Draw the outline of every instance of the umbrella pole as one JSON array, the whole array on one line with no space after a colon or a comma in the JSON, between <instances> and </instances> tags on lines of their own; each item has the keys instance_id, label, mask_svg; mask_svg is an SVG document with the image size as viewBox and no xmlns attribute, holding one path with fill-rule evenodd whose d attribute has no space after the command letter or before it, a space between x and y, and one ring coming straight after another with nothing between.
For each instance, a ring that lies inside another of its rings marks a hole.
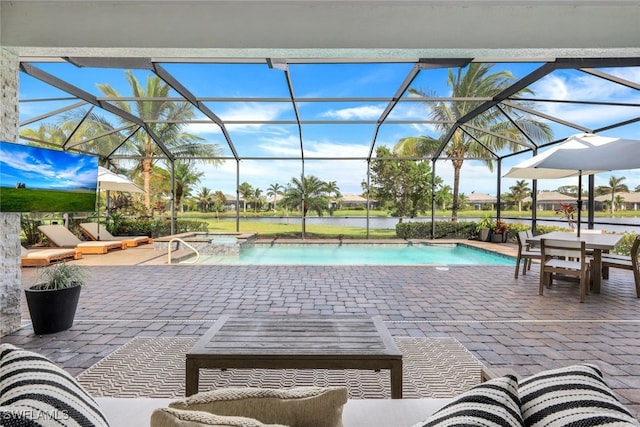
<instances>
[{"instance_id":1,"label":"umbrella pole","mask_svg":"<svg viewBox=\"0 0 640 427\"><path fill-rule=\"evenodd\" d=\"M98 186L97 205L97 219L98 227L97 234L97 238L98 242L100 239L100 235L99 237L100 231L100 225L99 227L100 221L100 210L101 206L100 201L100 197L101 191L100 186Z\"/></svg>"},{"instance_id":2,"label":"umbrella pole","mask_svg":"<svg viewBox=\"0 0 640 427\"><path fill-rule=\"evenodd\" d=\"M579 170L578 187L578 193L577 208L578 212L577 217L577 236L579 239L580 235L581 218L582 204L582 194L581 196L582 190L582 170Z\"/></svg>"}]
</instances>

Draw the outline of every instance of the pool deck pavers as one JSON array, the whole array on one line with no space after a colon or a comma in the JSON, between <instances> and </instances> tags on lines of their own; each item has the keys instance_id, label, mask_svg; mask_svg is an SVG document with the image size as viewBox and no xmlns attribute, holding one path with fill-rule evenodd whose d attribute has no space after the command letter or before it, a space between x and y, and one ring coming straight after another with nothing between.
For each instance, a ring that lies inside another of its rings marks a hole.
<instances>
[{"instance_id":1,"label":"pool deck pavers","mask_svg":"<svg viewBox=\"0 0 640 427\"><path fill-rule=\"evenodd\" d=\"M514 279L514 266L282 266L166 265L166 254L158 255L149 245L105 255L89 255L75 262L89 266L92 273L88 286L83 289L75 324L70 330L46 336L35 336L29 324L29 315L23 300L24 328L0 339L44 354L74 374L79 374L135 337L200 337L221 314L250 315L255 314L380 315L394 337L454 337L496 374L513 373L520 378L547 369L585 362L597 364L618 396L638 417L640 413L640 298L636 298L632 275L629 271L611 270L610 279L603 281L602 293L588 295L584 304L579 303L576 284L558 282L542 296L538 295L538 267L535 263L528 275ZM514 245L468 242L513 255ZM37 268L23 268L23 287L36 283Z\"/></svg>"}]
</instances>

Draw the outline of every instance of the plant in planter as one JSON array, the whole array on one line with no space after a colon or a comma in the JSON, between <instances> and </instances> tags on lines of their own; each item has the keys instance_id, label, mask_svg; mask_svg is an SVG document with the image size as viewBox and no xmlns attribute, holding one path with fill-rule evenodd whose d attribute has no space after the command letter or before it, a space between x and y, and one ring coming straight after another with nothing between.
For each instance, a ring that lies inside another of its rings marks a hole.
<instances>
[{"instance_id":1,"label":"plant in planter","mask_svg":"<svg viewBox=\"0 0 640 427\"><path fill-rule=\"evenodd\" d=\"M561 208L555 210L555 214L562 214L566 219L570 230L574 232L574 215L576 212L576 208L573 204L569 203L567 204L560 202Z\"/></svg>"},{"instance_id":2,"label":"plant in planter","mask_svg":"<svg viewBox=\"0 0 640 427\"><path fill-rule=\"evenodd\" d=\"M494 232L492 237L492 241L498 243L504 243L507 241L507 237L508 227L507 223L501 220L497 220L495 225Z\"/></svg>"},{"instance_id":3,"label":"plant in planter","mask_svg":"<svg viewBox=\"0 0 640 427\"><path fill-rule=\"evenodd\" d=\"M24 290L35 334L41 335L59 332L70 328L73 323L80 294L81 287L85 284L88 270L82 266L69 264L64 262L44 268L39 277L40 282Z\"/></svg>"},{"instance_id":4,"label":"plant in planter","mask_svg":"<svg viewBox=\"0 0 640 427\"><path fill-rule=\"evenodd\" d=\"M489 214L485 214L476 225L476 230L479 236L479 240L484 241L489 241L491 231L494 226L494 222L492 218Z\"/></svg>"}]
</instances>

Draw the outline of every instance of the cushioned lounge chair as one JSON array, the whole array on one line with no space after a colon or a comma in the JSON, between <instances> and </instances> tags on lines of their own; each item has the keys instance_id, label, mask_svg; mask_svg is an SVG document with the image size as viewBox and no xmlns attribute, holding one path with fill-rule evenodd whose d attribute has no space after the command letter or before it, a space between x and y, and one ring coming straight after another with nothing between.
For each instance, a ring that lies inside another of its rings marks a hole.
<instances>
[{"instance_id":1,"label":"cushioned lounge chair","mask_svg":"<svg viewBox=\"0 0 640 427\"><path fill-rule=\"evenodd\" d=\"M44 248L32 249L27 249L21 246L21 264L23 267L32 266L47 266L56 261L76 259L82 258L82 254L78 249L58 248L48 249Z\"/></svg>"},{"instance_id":2,"label":"cushioned lounge chair","mask_svg":"<svg viewBox=\"0 0 640 427\"><path fill-rule=\"evenodd\" d=\"M96 241L124 241L128 247L134 247L140 244L146 244L151 242L150 238L146 236L113 236L102 224L94 223L81 223L80 227L85 235L90 239Z\"/></svg>"},{"instance_id":3,"label":"cushioned lounge chair","mask_svg":"<svg viewBox=\"0 0 640 427\"><path fill-rule=\"evenodd\" d=\"M65 248L75 248L83 254L104 254L111 250L126 248L126 243L122 241L82 241L66 228L61 225L42 225L37 227L47 238L51 244L58 247Z\"/></svg>"}]
</instances>

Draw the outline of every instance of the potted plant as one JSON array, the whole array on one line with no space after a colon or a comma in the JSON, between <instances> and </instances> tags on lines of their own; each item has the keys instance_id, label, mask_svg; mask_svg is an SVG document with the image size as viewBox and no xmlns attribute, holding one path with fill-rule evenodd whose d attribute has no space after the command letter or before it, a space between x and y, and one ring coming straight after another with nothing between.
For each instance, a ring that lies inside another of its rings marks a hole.
<instances>
[{"instance_id":1,"label":"potted plant","mask_svg":"<svg viewBox=\"0 0 640 427\"><path fill-rule=\"evenodd\" d=\"M81 266L63 262L44 268L39 277L40 282L24 290L35 335L43 335L58 332L69 329L73 324L81 289L85 283L88 270Z\"/></svg>"},{"instance_id":2,"label":"potted plant","mask_svg":"<svg viewBox=\"0 0 640 427\"><path fill-rule=\"evenodd\" d=\"M560 208L555 210L555 214L562 214L567 221L570 231L574 231L575 227L574 226L574 215L576 212L576 208L573 204L569 203L567 204L560 202Z\"/></svg>"},{"instance_id":3,"label":"potted plant","mask_svg":"<svg viewBox=\"0 0 640 427\"><path fill-rule=\"evenodd\" d=\"M489 241L490 234L492 227L493 229L494 224L493 220L489 214L485 214L476 225L476 231L478 232L479 240L482 241Z\"/></svg>"},{"instance_id":4,"label":"potted plant","mask_svg":"<svg viewBox=\"0 0 640 427\"><path fill-rule=\"evenodd\" d=\"M492 237L492 242L499 243L505 243L507 240L507 235L508 227L507 223L501 220L497 220L495 224L494 231Z\"/></svg>"}]
</instances>

